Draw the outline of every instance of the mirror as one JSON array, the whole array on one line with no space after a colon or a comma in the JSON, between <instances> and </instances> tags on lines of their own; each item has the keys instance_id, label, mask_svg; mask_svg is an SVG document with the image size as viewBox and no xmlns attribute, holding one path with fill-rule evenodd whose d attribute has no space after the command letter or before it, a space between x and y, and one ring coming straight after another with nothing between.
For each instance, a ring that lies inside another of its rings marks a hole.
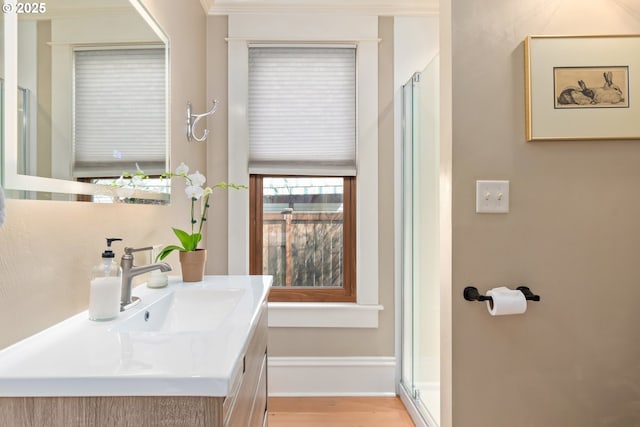
<instances>
[{"instance_id":1,"label":"mirror","mask_svg":"<svg viewBox=\"0 0 640 427\"><path fill-rule=\"evenodd\" d=\"M170 182L160 175L169 170L168 107L168 39L138 0L48 0L36 9L26 10L26 4L11 0L4 4L14 12L3 13L3 64L1 69L3 106L2 181L9 197L85 201L165 204L169 201Z\"/></svg>"}]
</instances>

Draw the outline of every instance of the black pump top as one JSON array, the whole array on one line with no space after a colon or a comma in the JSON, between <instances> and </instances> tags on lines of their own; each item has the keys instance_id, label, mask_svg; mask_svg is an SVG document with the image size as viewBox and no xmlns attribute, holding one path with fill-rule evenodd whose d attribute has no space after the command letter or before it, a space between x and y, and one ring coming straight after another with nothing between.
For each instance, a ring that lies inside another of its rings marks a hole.
<instances>
[{"instance_id":1,"label":"black pump top","mask_svg":"<svg viewBox=\"0 0 640 427\"><path fill-rule=\"evenodd\" d=\"M121 241L124 239L118 238L106 238L107 244L107 248L104 250L102 254L102 258L114 258L115 256L114 252L111 249L111 243L114 241Z\"/></svg>"}]
</instances>

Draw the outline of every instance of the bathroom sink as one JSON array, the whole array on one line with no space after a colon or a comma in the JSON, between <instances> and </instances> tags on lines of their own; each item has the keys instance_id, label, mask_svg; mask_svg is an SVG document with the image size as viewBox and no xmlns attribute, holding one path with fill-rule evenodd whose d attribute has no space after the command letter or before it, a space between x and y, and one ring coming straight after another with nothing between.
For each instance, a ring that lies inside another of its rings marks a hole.
<instances>
[{"instance_id":1,"label":"bathroom sink","mask_svg":"<svg viewBox=\"0 0 640 427\"><path fill-rule=\"evenodd\" d=\"M86 310L0 351L0 397L33 396L53 397L104 396L226 396L230 393L235 372L243 368L242 354L249 341L251 332L265 317L261 315L266 309L266 301L272 282L272 276L206 276L202 282L184 283L177 277L169 277L168 287L158 289L140 285L133 289L134 296L140 299L139 303L120 313L115 320L99 322L89 320ZM0 421L4 412L0 408Z\"/></svg>"},{"instance_id":2,"label":"bathroom sink","mask_svg":"<svg viewBox=\"0 0 640 427\"><path fill-rule=\"evenodd\" d=\"M109 330L114 332L127 333L170 333L193 332L205 332L215 330L226 320L232 318L231 314L237 310L245 292L244 288L235 288L217 289L193 287L195 288L181 288L169 293L128 318L120 322Z\"/></svg>"}]
</instances>

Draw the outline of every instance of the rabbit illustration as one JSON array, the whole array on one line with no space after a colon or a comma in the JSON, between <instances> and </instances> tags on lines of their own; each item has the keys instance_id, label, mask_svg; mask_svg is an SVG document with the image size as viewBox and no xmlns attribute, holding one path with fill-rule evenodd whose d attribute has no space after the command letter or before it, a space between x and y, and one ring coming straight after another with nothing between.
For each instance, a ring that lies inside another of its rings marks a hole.
<instances>
[{"instance_id":1,"label":"rabbit illustration","mask_svg":"<svg viewBox=\"0 0 640 427\"><path fill-rule=\"evenodd\" d=\"M614 84L612 78L612 72L606 72L602 74L604 75L605 83L603 87L589 88L594 92L593 101L598 104L616 104L624 101L623 93L619 86Z\"/></svg>"},{"instance_id":2,"label":"rabbit illustration","mask_svg":"<svg viewBox=\"0 0 640 427\"><path fill-rule=\"evenodd\" d=\"M580 87L571 86L564 89L561 93L558 98L558 104L565 105L573 104L584 105L592 104L594 101L594 91L586 86L583 80L579 80L578 83Z\"/></svg>"}]
</instances>

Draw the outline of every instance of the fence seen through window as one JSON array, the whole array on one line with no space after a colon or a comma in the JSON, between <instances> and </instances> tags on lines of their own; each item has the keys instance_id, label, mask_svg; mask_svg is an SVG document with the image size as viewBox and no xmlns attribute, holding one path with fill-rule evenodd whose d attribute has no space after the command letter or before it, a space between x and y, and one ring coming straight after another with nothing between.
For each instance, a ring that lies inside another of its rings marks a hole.
<instances>
[{"instance_id":1,"label":"fence seen through window","mask_svg":"<svg viewBox=\"0 0 640 427\"><path fill-rule=\"evenodd\" d=\"M312 287L339 288L343 287L344 270L343 206L344 198L344 178L286 177L265 177L263 183L263 274L274 276L274 287Z\"/></svg>"}]
</instances>

